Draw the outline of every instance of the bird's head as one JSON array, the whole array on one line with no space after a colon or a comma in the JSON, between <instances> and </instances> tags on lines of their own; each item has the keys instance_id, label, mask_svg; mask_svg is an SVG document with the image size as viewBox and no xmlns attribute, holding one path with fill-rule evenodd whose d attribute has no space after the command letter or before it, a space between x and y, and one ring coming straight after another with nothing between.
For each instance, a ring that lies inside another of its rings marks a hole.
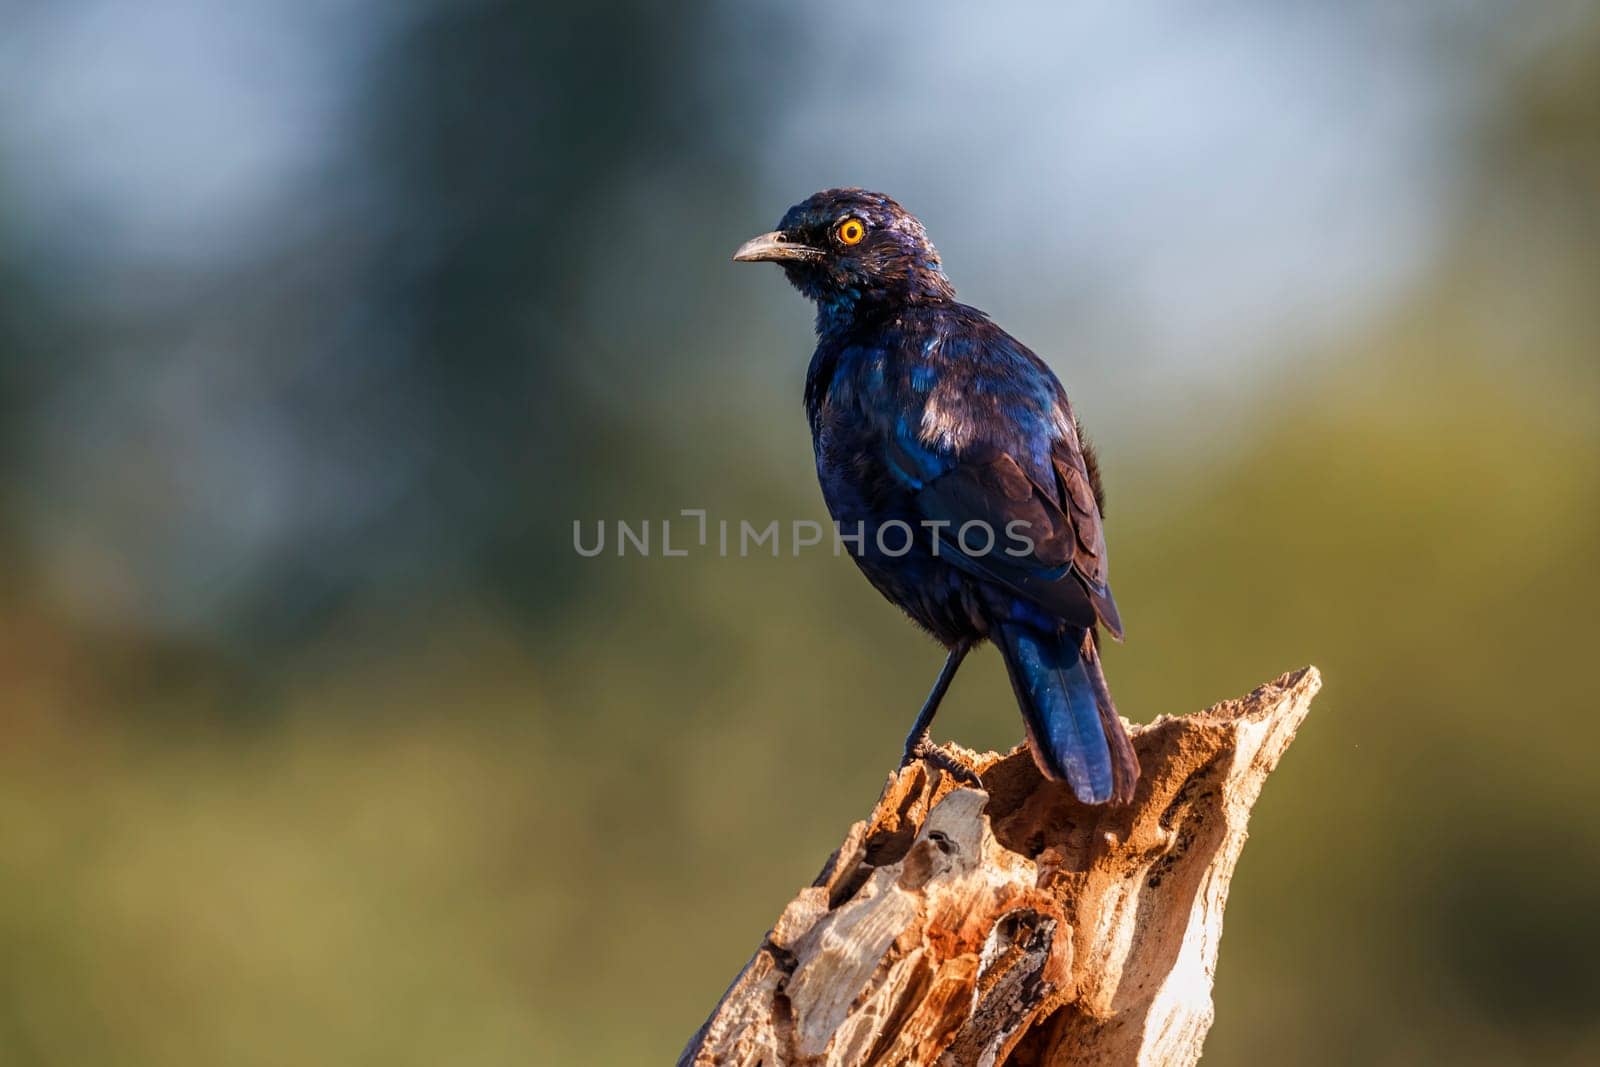
<instances>
[{"instance_id":1,"label":"bird's head","mask_svg":"<svg viewBox=\"0 0 1600 1067\"><path fill-rule=\"evenodd\" d=\"M954 291L941 269L940 258L919 221L888 196L852 187L822 191L789 209L775 231L751 239L735 252L733 259L740 262L780 262L792 284L819 305L820 319L847 318L864 306L952 299Z\"/></svg>"}]
</instances>

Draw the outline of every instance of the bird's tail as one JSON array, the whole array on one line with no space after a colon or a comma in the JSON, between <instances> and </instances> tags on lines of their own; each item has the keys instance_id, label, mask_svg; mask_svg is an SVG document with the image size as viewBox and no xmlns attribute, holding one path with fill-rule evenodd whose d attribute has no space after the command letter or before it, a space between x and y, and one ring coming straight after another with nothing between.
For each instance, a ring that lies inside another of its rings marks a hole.
<instances>
[{"instance_id":1,"label":"bird's tail","mask_svg":"<svg viewBox=\"0 0 1600 1067\"><path fill-rule=\"evenodd\" d=\"M1131 800L1140 769L1132 745L1114 705L1100 665L1093 634L1071 626L1052 634L1023 624L1007 622L996 627L991 636L1003 655L1026 725L1029 744L1036 763L1045 777L1068 782L1077 798L1085 804L1125 803Z\"/></svg>"}]
</instances>

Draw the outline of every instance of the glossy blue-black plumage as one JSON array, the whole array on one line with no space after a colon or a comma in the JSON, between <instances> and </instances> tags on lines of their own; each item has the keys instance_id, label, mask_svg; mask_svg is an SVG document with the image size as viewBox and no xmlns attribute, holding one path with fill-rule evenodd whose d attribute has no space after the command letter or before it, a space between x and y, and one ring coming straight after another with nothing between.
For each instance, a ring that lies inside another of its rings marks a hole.
<instances>
[{"instance_id":1,"label":"glossy blue-black plumage","mask_svg":"<svg viewBox=\"0 0 1600 1067\"><path fill-rule=\"evenodd\" d=\"M1100 670L1094 634L1098 624L1120 637L1122 627L1108 583L1097 472L1063 389L1045 364L980 311L958 302L921 224L886 196L848 188L820 193L787 212L777 231L742 248L739 259L776 259L799 290L817 303L817 344L807 375L805 398L821 485L830 511L845 532L863 534L852 547L858 566L877 589L952 650L991 637L1005 656L1036 760L1045 775L1068 781L1081 801L1128 800L1138 773L1136 761ZM853 218L865 224L862 240L848 244L840 225Z\"/></svg>"}]
</instances>

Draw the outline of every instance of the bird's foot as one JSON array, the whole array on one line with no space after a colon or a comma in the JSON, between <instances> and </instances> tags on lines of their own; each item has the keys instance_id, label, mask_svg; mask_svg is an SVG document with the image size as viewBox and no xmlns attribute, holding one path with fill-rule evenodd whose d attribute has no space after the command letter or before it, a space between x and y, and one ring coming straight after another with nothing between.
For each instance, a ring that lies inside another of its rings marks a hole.
<instances>
[{"instance_id":1,"label":"bird's foot","mask_svg":"<svg viewBox=\"0 0 1600 1067\"><path fill-rule=\"evenodd\" d=\"M901 764L902 768L919 759L954 778L957 782L979 789L983 788L982 780L972 768L961 762L944 749L933 742L926 734L906 747Z\"/></svg>"}]
</instances>

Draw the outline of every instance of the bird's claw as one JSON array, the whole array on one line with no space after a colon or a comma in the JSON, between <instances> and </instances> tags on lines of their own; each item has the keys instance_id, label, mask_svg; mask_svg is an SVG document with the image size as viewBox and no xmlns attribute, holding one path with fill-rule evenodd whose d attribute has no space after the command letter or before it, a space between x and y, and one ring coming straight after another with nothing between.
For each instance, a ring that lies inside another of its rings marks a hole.
<instances>
[{"instance_id":1,"label":"bird's claw","mask_svg":"<svg viewBox=\"0 0 1600 1067\"><path fill-rule=\"evenodd\" d=\"M929 737L925 736L906 748L901 764L902 768L919 759L954 778L958 782L974 788L983 789L982 779L972 768L961 762L941 747L932 742Z\"/></svg>"}]
</instances>

